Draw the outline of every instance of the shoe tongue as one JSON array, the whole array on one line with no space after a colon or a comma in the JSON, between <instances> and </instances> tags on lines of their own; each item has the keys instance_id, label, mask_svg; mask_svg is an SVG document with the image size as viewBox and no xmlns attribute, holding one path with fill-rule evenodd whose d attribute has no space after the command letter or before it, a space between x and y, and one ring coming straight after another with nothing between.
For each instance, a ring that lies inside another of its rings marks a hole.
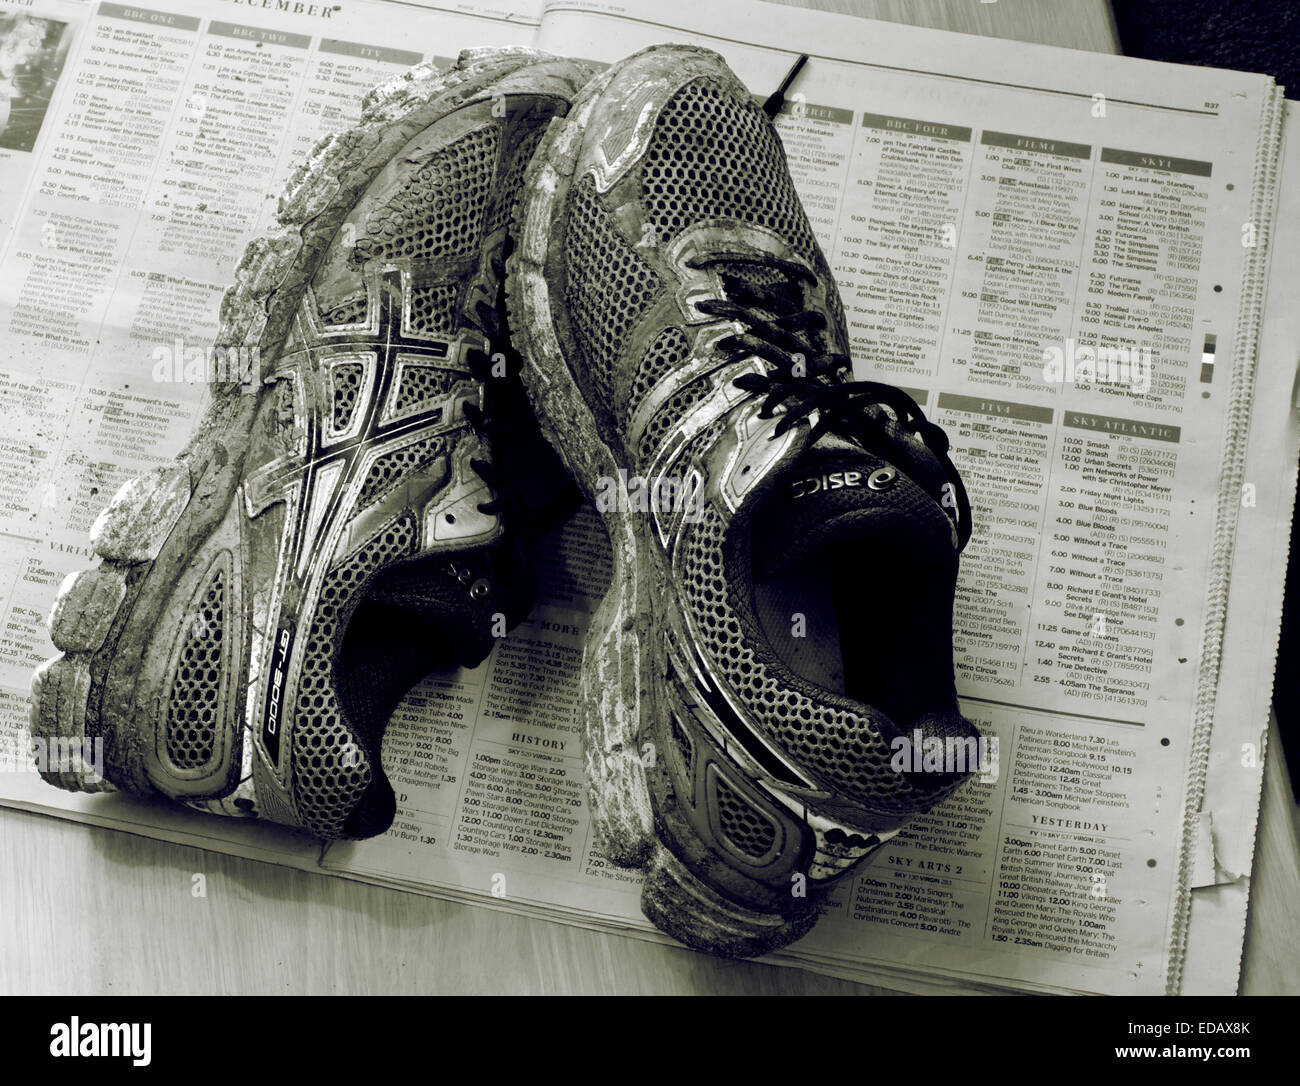
<instances>
[{"instance_id":1,"label":"shoe tongue","mask_svg":"<svg viewBox=\"0 0 1300 1086\"><path fill-rule=\"evenodd\" d=\"M809 555L841 542L896 536L915 537L917 532L934 533L934 518L923 516L918 504L931 501L916 488L902 485L904 476L886 462L849 443L832 437L821 440L786 467L756 513L752 535L752 565L754 577L763 581L781 573ZM892 473L888 480L877 480L878 490L871 485L872 474L879 471Z\"/></svg>"}]
</instances>

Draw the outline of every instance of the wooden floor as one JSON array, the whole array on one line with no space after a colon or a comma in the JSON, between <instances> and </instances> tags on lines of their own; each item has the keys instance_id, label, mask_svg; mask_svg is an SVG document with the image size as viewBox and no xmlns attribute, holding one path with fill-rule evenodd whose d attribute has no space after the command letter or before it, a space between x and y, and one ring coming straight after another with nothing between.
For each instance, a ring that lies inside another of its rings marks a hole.
<instances>
[{"instance_id":1,"label":"wooden floor","mask_svg":"<svg viewBox=\"0 0 1300 1086\"><path fill-rule=\"evenodd\" d=\"M718 960L694 953L253 862L0 809L0 993L293 993L872 994L881 990L823 978L798 970ZM1255 994L1300 993L1300 883L1295 806L1273 742L1270 746L1242 989ZM827 0L804 5L944 28L1102 51L1117 51L1110 11L1105 1L919 0L871 3ZM191 895L194 874L206 876L206 898Z\"/></svg>"}]
</instances>

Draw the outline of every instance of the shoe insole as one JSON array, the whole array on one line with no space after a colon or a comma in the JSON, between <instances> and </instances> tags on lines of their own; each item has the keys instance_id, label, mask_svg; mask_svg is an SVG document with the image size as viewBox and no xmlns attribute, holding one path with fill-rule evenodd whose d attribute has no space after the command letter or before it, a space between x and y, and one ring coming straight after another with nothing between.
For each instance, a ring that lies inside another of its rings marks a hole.
<instances>
[{"instance_id":1,"label":"shoe insole","mask_svg":"<svg viewBox=\"0 0 1300 1086\"><path fill-rule=\"evenodd\" d=\"M840 694L846 694L845 665L839 615L836 607L832 580L827 571L813 563L800 563L774 580L754 582L754 600L760 626L775 653L793 672L814 684Z\"/></svg>"},{"instance_id":2,"label":"shoe insole","mask_svg":"<svg viewBox=\"0 0 1300 1086\"><path fill-rule=\"evenodd\" d=\"M926 677L941 653L951 657L951 602L938 579L901 543L876 540L843 540L817 550L768 579L754 583L754 598L760 625L776 655L796 674L814 685L876 707L900 725L915 718L935 696Z\"/></svg>"}]
</instances>

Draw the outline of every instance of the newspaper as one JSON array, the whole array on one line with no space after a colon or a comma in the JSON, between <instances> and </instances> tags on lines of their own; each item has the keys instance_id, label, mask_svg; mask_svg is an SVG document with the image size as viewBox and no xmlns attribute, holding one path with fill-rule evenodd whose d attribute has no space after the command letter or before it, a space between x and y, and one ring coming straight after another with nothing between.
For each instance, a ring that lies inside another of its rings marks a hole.
<instances>
[{"instance_id":1,"label":"newspaper","mask_svg":"<svg viewBox=\"0 0 1300 1086\"><path fill-rule=\"evenodd\" d=\"M245 244L268 228L286 176L322 134L354 122L364 90L420 60L448 63L465 46L519 44L607 63L657 41L689 41L719 50L756 95L776 89L798 52L811 54L778 121L795 179L844 295L859 375L904 386L947 432L976 509L975 533L963 556L955 613L956 668L963 711L999 744L998 764L899 836L833 894L828 914L809 936L769 960L920 992L984 987L1114 994L1236 990L1296 469L1291 397L1300 328L1283 301L1298 283L1294 211L1274 229L1282 139L1280 90L1265 76L1171 66L905 27L760 3L457 3L454 9L363 0L155 0L162 5L0 0L0 589L0 802L185 843L651 939L664 939L640 916L638 874L611 866L593 849L574 708L584 634L609 578L609 552L595 514L586 510L545 542L542 603L477 669L428 677L397 709L382 754L399 799L396 822L382 838L326 846L269 825L203 816L161 803L60 793L31 773L26 727L29 672L54 651L43 625L57 584L91 558L85 531L121 481L173 456L201 416L206 386L186 378L185 353L215 338L218 302Z\"/></svg>"}]
</instances>

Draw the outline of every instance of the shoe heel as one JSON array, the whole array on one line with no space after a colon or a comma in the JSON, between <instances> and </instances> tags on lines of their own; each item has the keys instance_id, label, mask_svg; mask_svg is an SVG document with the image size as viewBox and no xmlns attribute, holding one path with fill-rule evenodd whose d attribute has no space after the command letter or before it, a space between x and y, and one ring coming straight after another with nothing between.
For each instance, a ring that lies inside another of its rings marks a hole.
<instances>
[{"instance_id":1,"label":"shoe heel","mask_svg":"<svg viewBox=\"0 0 1300 1086\"><path fill-rule=\"evenodd\" d=\"M91 714L92 660L104 645L126 604L128 567L154 561L179 520L191 498L190 474L184 466L171 466L129 480L122 485L106 509L97 518L89 534L93 551L102 559L100 566L74 572L62 582L49 619L51 641L63 654L44 663L33 675L29 718L35 759L44 780L65 790L98 793L115 789L87 759L88 744L103 742Z\"/></svg>"},{"instance_id":2,"label":"shoe heel","mask_svg":"<svg viewBox=\"0 0 1300 1086\"><path fill-rule=\"evenodd\" d=\"M95 793L116 790L85 758L86 746L85 720L90 688L90 669L87 655L79 654L72 657L63 655L46 661L34 674L31 687L30 727L33 740L33 753L43 781L65 790Z\"/></svg>"},{"instance_id":3,"label":"shoe heel","mask_svg":"<svg viewBox=\"0 0 1300 1086\"><path fill-rule=\"evenodd\" d=\"M105 566L73 572L61 584L49 621L51 638L56 647L66 653L93 654L101 648L126 595L126 582L124 574L113 566Z\"/></svg>"},{"instance_id":4,"label":"shoe heel","mask_svg":"<svg viewBox=\"0 0 1300 1086\"><path fill-rule=\"evenodd\" d=\"M659 928L685 944L725 957L750 958L777 950L801 938L816 924L822 910L813 908L793 919L745 908L720 895L705 884L663 845L657 845L647 867L641 902L643 913Z\"/></svg>"}]
</instances>

